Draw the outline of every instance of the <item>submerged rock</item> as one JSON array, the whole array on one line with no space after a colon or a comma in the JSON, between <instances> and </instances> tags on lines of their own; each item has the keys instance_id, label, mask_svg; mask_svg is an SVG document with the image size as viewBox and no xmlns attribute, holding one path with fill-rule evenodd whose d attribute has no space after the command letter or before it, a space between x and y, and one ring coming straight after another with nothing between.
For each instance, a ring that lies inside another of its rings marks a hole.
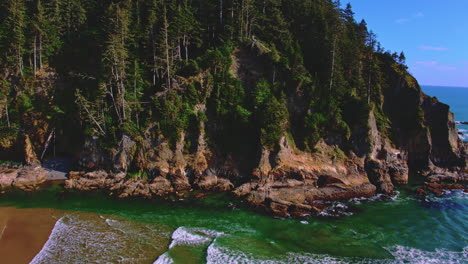
<instances>
[{"instance_id":1,"label":"submerged rock","mask_svg":"<svg viewBox=\"0 0 468 264\"><path fill-rule=\"evenodd\" d=\"M459 175L451 173L444 174L437 174L428 176L427 179L428 181L423 184L425 185L415 190L416 194L423 197L430 194L433 194L437 196L441 196L444 195L446 190L463 190L464 192L468 192L468 175Z\"/></svg>"}]
</instances>

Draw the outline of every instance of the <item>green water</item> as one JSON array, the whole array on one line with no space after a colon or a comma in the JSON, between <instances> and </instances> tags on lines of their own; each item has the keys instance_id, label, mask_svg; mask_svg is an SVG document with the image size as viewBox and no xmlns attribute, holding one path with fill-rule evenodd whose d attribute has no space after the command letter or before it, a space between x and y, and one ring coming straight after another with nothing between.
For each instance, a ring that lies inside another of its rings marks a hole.
<instances>
[{"instance_id":1,"label":"green water","mask_svg":"<svg viewBox=\"0 0 468 264\"><path fill-rule=\"evenodd\" d=\"M54 208L66 211L65 216L58 221L48 241L33 263L154 263L199 263L468 263L468 231L466 225L468 221L468 195L461 192L453 192L442 198L431 198L420 200L413 196L409 190L400 190L398 196L381 200L351 201L337 205L337 207L350 207L352 215L339 218L313 217L302 219L277 219L254 212L226 195L212 195L197 201L178 201L174 202L152 201L138 199L116 200L99 193L85 193L65 192L58 188L34 193L13 193L0 197L0 205L24 208Z\"/></svg>"}]
</instances>

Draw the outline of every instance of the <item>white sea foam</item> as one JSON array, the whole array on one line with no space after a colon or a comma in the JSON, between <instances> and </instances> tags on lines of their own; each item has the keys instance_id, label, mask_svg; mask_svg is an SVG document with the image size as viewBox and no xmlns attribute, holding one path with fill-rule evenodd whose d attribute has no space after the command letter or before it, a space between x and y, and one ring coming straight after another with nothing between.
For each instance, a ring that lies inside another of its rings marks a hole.
<instances>
[{"instance_id":1,"label":"white sea foam","mask_svg":"<svg viewBox=\"0 0 468 264\"><path fill-rule=\"evenodd\" d=\"M256 257L249 253L246 253L229 249L228 248L216 245L216 243L212 243L208 248L207 253L207 264L278 264L297 263L320 264L341 264L350 263L349 261L326 255L312 254L300 254L290 253L281 257L277 259L263 259ZM372 263L370 262L361 262L364 263Z\"/></svg>"},{"instance_id":2,"label":"white sea foam","mask_svg":"<svg viewBox=\"0 0 468 264\"><path fill-rule=\"evenodd\" d=\"M459 138L463 140L467 140L468 138L468 134L462 134L464 135L459 135Z\"/></svg>"},{"instance_id":3,"label":"white sea foam","mask_svg":"<svg viewBox=\"0 0 468 264\"><path fill-rule=\"evenodd\" d=\"M287 254L276 259L263 259L256 257L249 253L233 250L218 245L214 242L207 248L207 264L232 264L236 263L243 264L276 264L297 263L320 264L345 264L349 263L364 264L451 264L463 264L468 263L468 249L466 248L461 252L454 252L446 250L437 250L433 252L416 249L397 245L386 249L394 256L394 259L380 259L341 257L336 257L323 254L315 254L303 253L305 254L291 253Z\"/></svg>"},{"instance_id":4,"label":"white sea foam","mask_svg":"<svg viewBox=\"0 0 468 264\"><path fill-rule=\"evenodd\" d=\"M400 197L400 193L399 191L395 191L393 195L388 195L380 193L370 197L362 197L352 198L348 200L356 204L361 204L362 202L371 201L375 201L388 200L395 201L399 199Z\"/></svg>"},{"instance_id":5,"label":"white sea foam","mask_svg":"<svg viewBox=\"0 0 468 264\"><path fill-rule=\"evenodd\" d=\"M349 216L353 215L353 213L349 211L349 207L344 203L340 202L334 202L324 210L318 213L318 216L329 217L334 217Z\"/></svg>"},{"instance_id":6,"label":"white sea foam","mask_svg":"<svg viewBox=\"0 0 468 264\"><path fill-rule=\"evenodd\" d=\"M168 252L165 253L158 257L158 259L152 264L173 264L174 262L172 258L170 257Z\"/></svg>"},{"instance_id":7,"label":"white sea foam","mask_svg":"<svg viewBox=\"0 0 468 264\"><path fill-rule=\"evenodd\" d=\"M397 245L386 249L396 258L392 263L399 264L407 263L422 264L464 264L468 263L468 247L466 247L460 252L455 252L443 249L437 249L433 252L429 251L425 251L409 247Z\"/></svg>"},{"instance_id":8,"label":"white sea foam","mask_svg":"<svg viewBox=\"0 0 468 264\"><path fill-rule=\"evenodd\" d=\"M161 252L166 244L164 240L169 238L167 231L158 228L126 221L120 221L113 219L100 218L89 214L72 214L64 216L57 221L48 240L40 251L30 263L132 263L152 260L154 256L149 256L148 251L155 252Z\"/></svg>"},{"instance_id":9,"label":"white sea foam","mask_svg":"<svg viewBox=\"0 0 468 264\"><path fill-rule=\"evenodd\" d=\"M215 238L223 234L224 233L217 232L212 230L208 230L200 228L192 228L180 227L174 231L172 235L172 241L169 248L179 245L195 245L206 244L210 242Z\"/></svg>"},{"instance_id":10,"label":"white sea foam","mask_svg":"<svg viewBox=\"0 0 468 264\"><path fill-rule=\"evenodd\" d=\"M1 232L0 233L0 240L2 238L3 234L7 227L7 226L6 222Z\"/></svg>"}]
</instances>

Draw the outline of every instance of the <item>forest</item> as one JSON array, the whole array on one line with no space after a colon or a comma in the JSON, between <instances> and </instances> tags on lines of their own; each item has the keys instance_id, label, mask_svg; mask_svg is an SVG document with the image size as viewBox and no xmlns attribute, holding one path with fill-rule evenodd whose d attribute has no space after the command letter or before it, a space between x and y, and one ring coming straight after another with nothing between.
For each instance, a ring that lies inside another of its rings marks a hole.
<instances>
[{"instance_id":1,"label":"forest","mask_svg":"<svg viewBox=\"0 0 468 264\"><path fill-rule=\"evenodd\" d=\"M286 136L298 149L313 152L318 141L325 140L345 151L353 148L352 129L366 122L370 111L374 112L380 132L391 138L392 132L384 110L383 94L390 84L391 72L406 77L405 54L385 50L363 20L355 21L351 5L329 0L3 0L0 5L0 144L4 149L21 134L28 134L40 152L53 135L59 153L70 155L82 146L85 137L99 137L104 148L113 149L124 134L138 140L148 133L167 139L173 148L183 136L186 152L194 152L197 134L206 133L208 143L228 154L259 146L275 150L281 137Z\"/></svg>"}]
</instances>

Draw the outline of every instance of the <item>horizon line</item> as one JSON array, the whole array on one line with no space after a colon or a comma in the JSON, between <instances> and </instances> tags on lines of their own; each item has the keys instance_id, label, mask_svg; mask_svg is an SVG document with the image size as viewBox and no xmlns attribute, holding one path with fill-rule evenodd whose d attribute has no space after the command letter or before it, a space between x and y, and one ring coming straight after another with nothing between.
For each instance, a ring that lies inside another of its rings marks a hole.
<instances>
[{"instance_id":1,"label":"horizon line","mask_svg":"<svg viewBox=\"0 0 468 264\"><path fill-rule=\"evenodd\" d=\"M442 85L426 84L420 84L420 86L424 86L439 87L443 87L458 88L468 88L468 84L467 86L449 85Z\"/></svg>"}]
</instances>

